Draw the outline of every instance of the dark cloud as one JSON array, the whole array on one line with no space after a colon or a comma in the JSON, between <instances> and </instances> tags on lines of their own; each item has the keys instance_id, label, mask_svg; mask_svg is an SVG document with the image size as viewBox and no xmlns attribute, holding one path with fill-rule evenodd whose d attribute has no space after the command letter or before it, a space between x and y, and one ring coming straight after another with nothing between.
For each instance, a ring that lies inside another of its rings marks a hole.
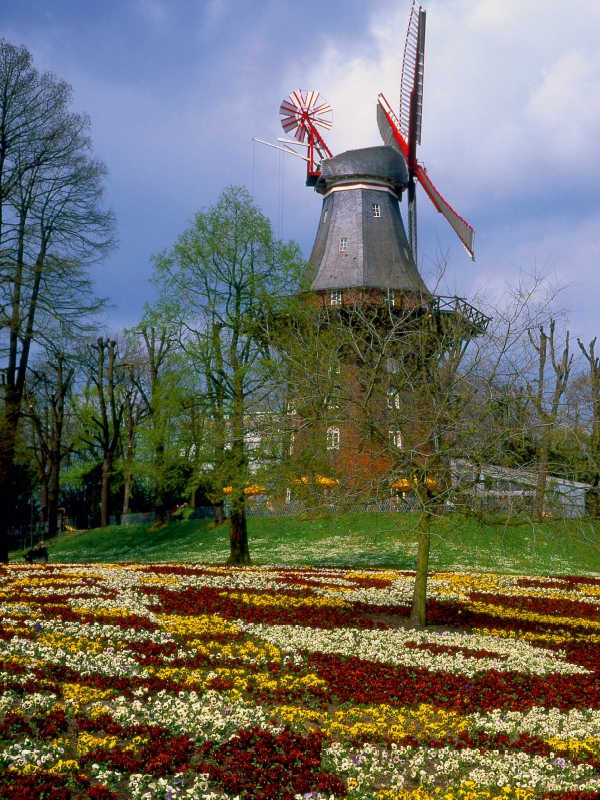
<instances>
[{"instance_id":1,"label":"dark cloud","mask_svg":"<svg viewBox=\"0 0 600 800\"><path fill-rule=\"evenodd\" d=\"M303 163L251 143L252 136L273 141L281 134L277 110L281 99L298 86L318 89L334 106L334 126L329 139L333 152L379 142L373 109L380 90L396 105L405 26L410 0L383 0L373 5L360 0L306 0L302 4L276 0L107 0L98 4L75 0L4 0L0 33L10 41L28 45L38 66L56 73L73 84L76 108L91 114L95 148L111 170L106 193L119 218L121 248L96 274L98 292L117 301L114 325L132 323L151 293L149 255L171 245L198 207L211 204L226 184L246 184L284 236L296 238L309 255L321 200L303 185ZM552 263L563 280L570 283L569 300L584 337L594 330L600 212L597 172L600 165L600 59L597 48L600 8L596 0L584 0L566 10L563 0L433 0L426 4L428 15L423 142L420 155L441 192L477 229L477 263L471 263L443 219L420 197L420 237L424 267L435 261L437 251L450 252L450 287L465 294L513 277L518 265Z\"/></svg>"}]
</instances>

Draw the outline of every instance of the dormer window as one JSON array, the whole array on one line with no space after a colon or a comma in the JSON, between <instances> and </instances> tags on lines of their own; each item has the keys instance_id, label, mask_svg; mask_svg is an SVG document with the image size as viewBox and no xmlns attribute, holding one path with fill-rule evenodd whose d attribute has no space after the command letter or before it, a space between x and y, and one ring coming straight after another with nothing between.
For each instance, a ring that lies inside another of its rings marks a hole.
<instances>
[{"instance_id":1,"label":"dormer window","mask_svg":"<svg viewBox=\"0 0 600 800\"><path fill-rule=\"evenodd\" d=\"M335 306L342 306L342 292L338 290L330 291L330 305Z\"/></svg>"},{"instance_id":2,"label":"dormer window","mask_svg":"<svg viewBox=\"0 0 600 800\"><path fill-rule=\"evenodd\" d=\"M381 216L381 211L380 204L373 204L372 209L373 207L373 217L378 218L382 217Z\"/></svg>"},{"instance_id":3,"label":"dormer window","mask_svg":"<svg viewBox=\"0 0 600 800\"><path fill-rule=\"evenodd\" d=\"M339 252L346 252L348 248L347 247L347 238L340 238L339 243Z\"/></svg>"}]
</instances>

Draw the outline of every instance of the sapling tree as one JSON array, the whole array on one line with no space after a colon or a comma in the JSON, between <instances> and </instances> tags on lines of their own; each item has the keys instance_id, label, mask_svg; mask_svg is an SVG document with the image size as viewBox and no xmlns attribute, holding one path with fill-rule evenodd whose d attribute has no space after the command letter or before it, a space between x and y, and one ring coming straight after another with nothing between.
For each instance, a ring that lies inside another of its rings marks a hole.
<instances>
[{"instance_id":1,"label":"sapling tree","mask_svg":"<svg viewBox=\"0 0 600 800\"><path fill-rule=\"evenodd\" d=\"M88 381L85 402L80 408L81 421L85 424L80 438L91 448L100 453L101 462L101 528L107 527L110 522L110 486L115 458L118 453L125 402L122 389L124 365L118 361L117 340L101 336L96 341L88 343L82 355L83 365L87 372Z\"/></svg>"},{"instance_id":2,"label":"sapling tree","mask_svg":"<svg viewBox=\"0 0 600 800\"><path fill-rule=\"evenodd\" d=\"M44 517L44 499L46 499L46 519L42 518L42 522L48 521L48 535L53 536L58 531L58 512L60 500L60 479L62 462L74 448L73 440L64 442L63 437L66 418L68 397L75 373L75 367L72 359L65 352L52 348L42 368L32 370L34 381L27 412L32 426L34 448L41 475L43 470L47 485L42 484L42 517ZM47 472L44 468L47 462Z\"/></svg>"},{"instance_id":3,"label":"sapling tree","mask_svg":"<svg viewBox=\"0 0 600 800\"><path fill-rule=\"evenodd\" d=\"M154 507L156 524L165 524L166 455L169 421L173 416L174 401L177 393L177 373L172 367L172 358L177 349L180 338L180 325L174 314L173 306L165 302L157 304L156 308L147 308L139 325L129 332L129 337L134 338L138 352L138 362L141 368L137 372L134 383L143 408L145 436L150 439L151 463L149 473L154 489Z\"/></svg>"}]
</instances>

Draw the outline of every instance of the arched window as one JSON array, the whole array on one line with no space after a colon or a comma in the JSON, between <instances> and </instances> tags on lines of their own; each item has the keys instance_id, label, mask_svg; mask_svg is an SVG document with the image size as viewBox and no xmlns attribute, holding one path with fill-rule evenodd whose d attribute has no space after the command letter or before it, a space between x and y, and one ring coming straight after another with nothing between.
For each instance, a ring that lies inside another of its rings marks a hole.
<instances>
[{"instance_id":1,"label":"arched window","mask_svg":"<svg viewBox=\"0 0 600 800\"><path fill-rule=\"evenodd\" d=\"M340 429L337 427L329 427L327 430L327 450L339 450L340 446Z\"/></svg>"},{"instance_id":2,"label":"arched window","mask_svg":"<svg viewBox=\"0 0 600 800\"><path fill-rule=\"evenodd\" d=\"M388 388L387 393L387 405L389 409L400 409L400 395L397 389L393 388Z\"/></svg>"},{"instance_id":3,"label":"arched window","mask_svg":"<svg viewBox=\"0 0 600 800\"><path fill-rule=\"evenodd\" d=\"M396 430L390 429L389 432L389 437L392 441L394 446L399 449L402 449L403 442L402 438L402 434L400 430Z\"/></svg>"}]
</instances>

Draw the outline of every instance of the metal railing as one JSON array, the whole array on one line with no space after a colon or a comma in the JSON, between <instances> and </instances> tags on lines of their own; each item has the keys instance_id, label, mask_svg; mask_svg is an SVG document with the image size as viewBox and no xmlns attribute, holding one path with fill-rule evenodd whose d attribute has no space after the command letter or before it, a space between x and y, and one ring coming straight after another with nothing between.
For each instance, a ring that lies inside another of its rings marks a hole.
<instances>
[{"instance_id":1,"label":"metal railing","mask_svg":"<svg viewBox=\"0 0 600 800\"><path fill-rule=\"evenodd\" d=\"M474 332L483 333L486 331L491 318L486 315L467 302L465 299L457 296L433 296L429 302L429 307L434 313L442 315L458 315L465 321Z\"/></svg>"}]
</instances>

